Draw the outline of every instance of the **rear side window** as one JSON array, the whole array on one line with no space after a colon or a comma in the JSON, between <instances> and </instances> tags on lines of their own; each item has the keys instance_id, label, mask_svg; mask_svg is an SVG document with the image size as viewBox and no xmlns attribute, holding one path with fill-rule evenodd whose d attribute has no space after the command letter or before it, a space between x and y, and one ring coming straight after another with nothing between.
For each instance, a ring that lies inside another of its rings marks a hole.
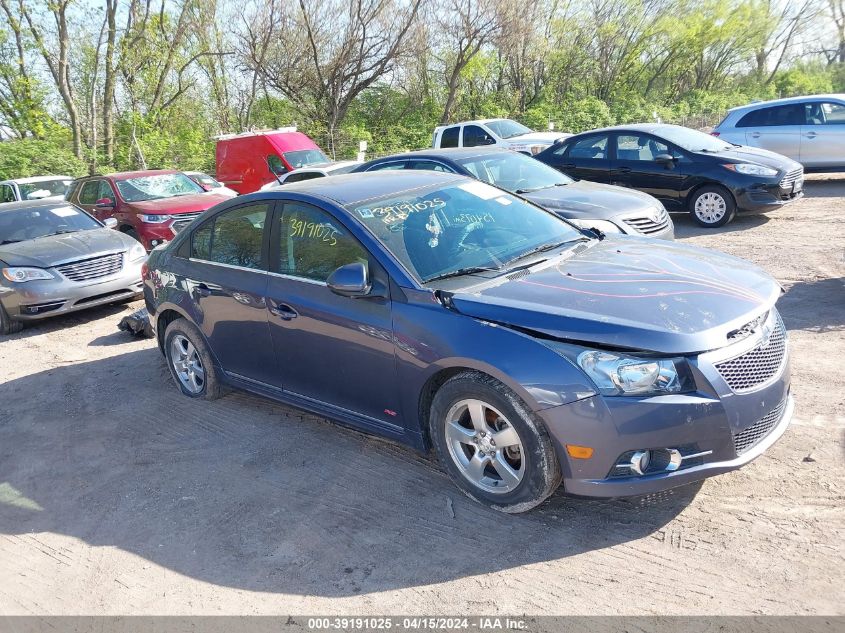
<instances>
[{"instance_id":1,"label":"rear side window","mask_svg":"<svg viewBox=\"0 0 845 633\"><path fill-rule=\"evenodd\" d=\"M193 232L192 238L191 257L200 260L234 266L256 269L262 269L262 247L268 204L264 203L239 207L218 215L211 221L204 223Z\"/></svg>"},{"instance_id":2,"label":"rear side window","mask_svg":"<svg viewBox=\"0 0 845 633\"><path fill-rule=\"evenodd\" d=\"M369 168L367 171L399 170L405 169L406 161L395 161L393 162L388 162L375 165Z\"/></svg>"},{"instance_id":3,"label":"rear side window","mask_svg":"<svg viewBox=\"0 0 845 633\"><path fill-rule=\"evenodd\" d=\"M453 170L440 163L428 160L418 160L410 162L409 168L416 170L428 170L449 173L454 173Z\"/></svg>"},{"instance_id":4,"label":"rear side window","mask_svg":"<svg viewBox=\"0 0 845 633\"><path fill-rule=\"evenodd\" d=\"M569 158L596 159L608 159L608 136L603 135L601 136L591 136L577 141L570 145L570 149L568 155Z\"/></svg>"},{"instance_id":5,"label":"rear side window","mask_svg":"<svg viewBox=\"0 0 845 633\"><path fill-rule=\"evenodd\" d=\"M443 148L447 148L458 147L458 140L460 128L458 125L444 129L441 134L440 147Z\"/></svg>"},{"instance_id":6,"label":"rear side window","mask_svg":"<svg viewBox=\"0 0 845 633\"><path fill-rule=\"evenodd\" d=\"M100 180L91 180L84 183L79 193L79 203L85 205L91 205L95 204L98 198L100 186Z\"/></svg>"},{"instance_id":7,"label":"rear side window","mask_svg":"<svg viewBox=\"0 0 845 633\"><path fill-rule=\"evenodd\" d=\"M285 179L284 183L291 183L303 181L321 177L325 176L321 172L303 172L301 173L297 173L291 174Z\"/></svg>"},{"instance_id":8,"label":"rear side window","mask_svg":"<svg viewBox=\"0 0 845 633\"><path fill-rule=\"evenodd\" d=\"M804 104L789 104L787 105L764 108L752 111L744 115L738 122L736 127L759 127L801 125L805 124L805 108Z\"/></svg>"}]
</instances>

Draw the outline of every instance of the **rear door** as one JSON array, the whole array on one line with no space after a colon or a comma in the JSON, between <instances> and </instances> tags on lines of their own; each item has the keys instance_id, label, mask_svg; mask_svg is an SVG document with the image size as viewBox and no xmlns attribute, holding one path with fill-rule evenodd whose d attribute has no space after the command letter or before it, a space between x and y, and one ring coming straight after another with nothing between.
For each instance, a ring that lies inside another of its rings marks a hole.
<instances>
[{"instance_id":1,"label":"rear door","mask_svg":"<svg viewBox=\"0 0 845 633\"><path fill-rule=\"evenodd\" d=\"M802 129L805 122L805 105L800 103L766 107L751 111L743 116L737 123L737 127L745 131L746 144L775 152L797 161L800 159L800 153Z\"/></svg>"},{"instance_id":2,"label":"rear door","mask_svg":"<svg viewBox=\"0 0 845 633\"><path fill-rule=\"evenodd\" d=\"M678 206L684 178L682 158L682 153L661 139L645 133L629 132L615 135L615 156L611 161L611 184L628 187L649 193L659 199L666 207L671 208ZM655 159L659 157L670 156L674 159L670 162L659 162Z\"/></svg>"},{"instance_id":3,"label":"rear door","mask_svg":"<svg viewBox=\"0 0 845 633\"><path fill-rule=\"evenodd\" d=\"M336 217L325 210L302 202L286 201L277 207L272 238L273 261L267 294L270 330L280 369L277 385L299 397L357 413L373 420L379 425L396 425L399 407L395 378L395 365L390 300L386 297L388 282L386 274L362 245ZM367 263L374 286L383 289L383 297L348 298L334 294L326 285L327 278L337 267L358 261Z\"/></svg>"},{"instance_id":4,"label":"rear door","mask_svg":"<svg viewBox=\"0 0 845 633\"><path fill-rule=\"evenodd\" d=\"M217 215L198 226L192 233L189 271L185 280L189 294L197 306L198 324L224 370L236 376L273 385L277 376L275 356L271 342L265 296L268 282L267 265L268 236L265 232L273 203L263 201L244 204Z\"/></svg>"},{"instance_id":5,"label":"rear door","mask_svg":"<svg viewBox=\"0 0 845 633\"><path fill-rule=\"evenodd\" d=\"M805 103L806 115L806 123L802 129L800 148L800 162L808 168L816 169L845 167L845 103L832 100Z\"/></svg>"}]
</instances>

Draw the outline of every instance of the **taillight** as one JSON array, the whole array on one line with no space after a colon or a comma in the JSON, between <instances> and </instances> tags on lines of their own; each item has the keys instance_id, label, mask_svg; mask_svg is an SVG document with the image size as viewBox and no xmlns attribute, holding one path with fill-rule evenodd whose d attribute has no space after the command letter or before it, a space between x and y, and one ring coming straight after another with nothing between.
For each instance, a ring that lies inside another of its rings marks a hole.
<instances>
[{"instance_id":1,"label":"taillight","mask_svg":"<svg viewBox=\"0 0 845 633\"><path fill-rule=\"evenodd\" d=\"M141 272L141 276L143 280L147 280L149 277L149 267L147 262L142 263Z\"/></svg>"}]
</instances>

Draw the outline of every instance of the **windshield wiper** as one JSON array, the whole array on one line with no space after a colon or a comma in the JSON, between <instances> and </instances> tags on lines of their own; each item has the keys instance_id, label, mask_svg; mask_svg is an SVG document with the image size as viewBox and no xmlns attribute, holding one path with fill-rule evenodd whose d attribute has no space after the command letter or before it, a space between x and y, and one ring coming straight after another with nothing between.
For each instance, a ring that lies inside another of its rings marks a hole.
<instances>
[{"instance_id":1,"label":"windshield wiper","mask_svg":"<svg viewBox=\"0 0 845 633\"><path fill-rule=\"evenodd\" d=\"M465 267L452 271L440 274L424 280L424 284L433 281L456 277L481 272L496 272L500 270L499 268L487 267L480 267L477 266L473 267Z\"/></svg>"},{"instance_id":2,"label":"windshield wiper","mask_svg":"<svg viewBox=\"0 0 845 633\"><path fill-rule=\"evenodd\" d=\"M78 232L82 229L62 229L50 234L46 234L40 237L44 237L57 235L74 233Z\"/></svg>"},{"instance_id":3,"label":"windshield wiper","mask_svg":"<svg viewBox=\"0 0 845 633\"><path fill-rule=\"evenodd\" d=\"M23 240L17 240L11 239L13 240L0 240L0 245L4 245L8 244L17 243Z\"/></svg>"},{"instance_id":4,"label":"windshield wiper","mask_svg":"<svg viewBox=\"0 0 845 633\"><path fill-rule=\"evenodd\" d=\"M517 194L521 194L534 192L554 187L566 186L570 183L564 182L559 182L532 188L519 189L514 192Z\"/></svg>"},{"instance_id":5,"label":"windshield wiper","mask_svg":"<svg viewBox=\"0 0 845 633\"><path fill-rule=\"evenodd\" d=\"M502 266L506 266L511 263L537 253L552 250L569 243L587 241L591 239L586 236L574 238L540 245L505 262Z\"/></svg>"}]
</instances>

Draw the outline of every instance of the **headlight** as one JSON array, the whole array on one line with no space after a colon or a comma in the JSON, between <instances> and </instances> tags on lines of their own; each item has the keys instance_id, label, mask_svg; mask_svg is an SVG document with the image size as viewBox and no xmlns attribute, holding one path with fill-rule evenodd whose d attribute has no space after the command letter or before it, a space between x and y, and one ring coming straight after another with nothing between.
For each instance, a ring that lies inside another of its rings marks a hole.
<instances>
[{"instance_id":1,"label":"headlight","mask_svg":"<svg viewBox=\"0 0 845 633\"><path fill-rule=\"evenodd\" d=\"M143 223L151 223L155 224L159 223L163 223L171 219L171 215L157 214L140 214L139 217Z\"/></svg>"},{"instance_id":2,"label":"headlight","mask_svg":"<svg viewBox=\"0 0 845 633\"><path fill-rule=\"evenodd\" d=\"M136 243L130 248L128 257L130 261L135 261L141 258L146 256L146 251L142 244Z\"/></svg>"},{"instance_id":3,"label":"headlight","mask_svg":"<svg viewBox=\"0 0 845 633\"><path fill-rule=\"evenodd\" d=\"M582 369L595 384L601 394L607 396L637 396L679 393L695 391L695 383L688 364L684 358L650 358L603 350L587 349L583 347L559 342L543 341L546 345L560 355L570 360Z\"/></svg>"},{"instance_id":4,"label":"headlight","mask_svg":"<svg viewBox=\"0 0 845 633\"><path fill-rule=\"evenodd\" d=\"M622 233L622 230L618 226L611 222L606 220L574 219L568 219L570 222L583 229L595 228L606 234L615 233Z\"/></svg>"},{"instance_id":5,"label":"headlight","mask_svg":"<svg viewBox=\"0 0 845 633\"><path fill-rule=\"evenodd\" d=\"M773 177L778 174L778 170L760 165L747 163L742 163L738 164L723 164L723 167L741 174L769 177Z\"/></svg>"},{"instance_id":6,"label":"headlight","mask_svg":"<svg viewBox=\"0 0 845 633\"><path fill-rule=\"evenodd\" d=\"M47 280L54 279L53 275L44 269L28 267L10 267L2 269L2 274L8 281L16 283L22 283L35 280Z\"/></svg>"}]
</instances>

